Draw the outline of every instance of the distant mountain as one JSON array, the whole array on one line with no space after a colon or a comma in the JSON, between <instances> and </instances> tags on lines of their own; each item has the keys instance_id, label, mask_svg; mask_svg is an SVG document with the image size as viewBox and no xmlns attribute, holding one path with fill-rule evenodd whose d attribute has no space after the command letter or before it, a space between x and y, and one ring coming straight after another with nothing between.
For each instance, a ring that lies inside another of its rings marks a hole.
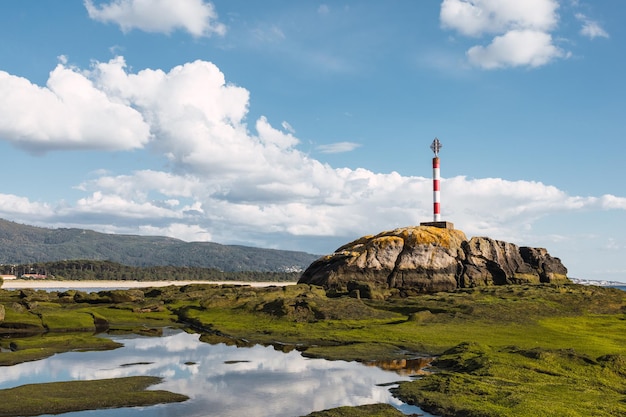
<instances>
[{"instance_id":1,"label":"distant mountain","mask_svg":"<svg viewBox=\"0 0 626 417\"><path fill-rule=\"evenodd\" d=\"M130 266L181 266L215 268L225 271L291 271L304 269L319 256L303 252L266 249L235 245L225 245L209 242L185 242L174 238L127 235L104 234L89 230L70 228L51 229L19 224L11 221L0 219L0 264L19 264L65 260L107 260Z\"/></svg>"}]
</instances>

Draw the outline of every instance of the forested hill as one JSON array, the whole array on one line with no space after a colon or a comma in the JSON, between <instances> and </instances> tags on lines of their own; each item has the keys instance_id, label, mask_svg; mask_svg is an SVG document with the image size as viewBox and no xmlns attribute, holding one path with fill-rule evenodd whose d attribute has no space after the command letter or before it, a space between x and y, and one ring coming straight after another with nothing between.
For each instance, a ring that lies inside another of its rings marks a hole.
<instances>
[{"instance_id":1,"label":"forested hill","mask_svg":"<svg viewBox=\"0 0 626 417\"><path fill-rule=\"evenodd\" d=\"M294 282L298 280L301 272L255 271L222 271L212 268L172 266L157 266L139 267L123 265L109 261L85 260L72 260L14 265L0 265L0 274L13 275L24 278L24 274L34 274L61 280L75 280L156 281L162 280L173 281L235 281Z\"/></svg>"},{"instance_id":2,"label":"forested hill","mask_svg":"<svg viewBox=\"0 0 626 417\"><path fill-rule=\"evenodd\" d=\"M0 219L0 264L24 264L65 260L106 260L130 266L146 267L151 266L175 266L213 268L225 271L284 271L303 270L319 256L303 252L276 250L234 245L225 245L209 242L185 242L174 238L127 235L106 234L84 229L67 228L51 229L25 225Z\"/></svg>"}]
</instances>

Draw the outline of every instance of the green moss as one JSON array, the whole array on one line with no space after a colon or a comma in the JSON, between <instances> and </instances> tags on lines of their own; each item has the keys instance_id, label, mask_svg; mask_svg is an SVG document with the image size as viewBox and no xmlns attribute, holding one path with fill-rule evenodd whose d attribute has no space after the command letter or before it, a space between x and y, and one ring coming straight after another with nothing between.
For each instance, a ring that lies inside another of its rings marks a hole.
<instances>
[{"instance_id":1,"label":"green moss","mask_svg":"<svg viewBox=\"0 0 626 417\"><path fill-rule=\"evenodd\" d=\"M44 331L45 329L39 316L29 311L26 307L19 303L15 302L5 304L5 316L4 321L0 322L0 333L38 332Z\"/></svg>"},{"instance_id":2,"label":"green moss","mask_svg":"<svg viewBox=\"0 0 626 417\"><path fill-rule=\"evenodd\" d=\"M48 309L39 312L43 325L50 331L96 331L93 316L89 314L70 311L63 311Z\"/></svg>"},{"instance_id":3,"label":"green moss","mask_svg":"<svg viewBox=\"0 0 626 417\"><path fill-rule=\"evenodd\" d=\"M105 305L101 306L92 306L75 310L74 314L86 314L90 315L101 323L107 323L110 330L124 330L131 331L134 329L145 327L157 327L176 326L176 317L168 308L161 311L138 312L132 305L120 306L114 306Z\"/></svg>"},{"instance_id":4,"label":"green moss","mask_svg":"<svg viewBox=\"0 0 626 417\"><path fill-rule=\"evenodd\" d=\"M39 360L53 355L59 353L68 351L107 350L114 349L122 346L122 345L109 339L93 336L91 333L79 333L47 334L28 337L5 339L0 339L0 346L8 351L0 352L0 366L8 366L23 362Z\"/></svg>"},{"instance_id":5,"label":"green moss","mask_svg":"<svg viewBox=\"0 0 626 417\"><path fill-rule=\"evenodd\" d=\"M540 282L540 278L537 274L529 273L525 274L519 273L514 273L511 279L509 280L513 283L520 284L539 284Z\"/></svg>"},{"instance_id":6,"label":"green moss","mask_svg":"<svg viewBox=\"0 0 626 417\"><path fill-rule=\"evenodd\" d=\"M328 410L313 412L304 417L405 417L407 416L392 406L387 404L373 404L371 405L366 405L355 407L340 407Z\"/></svg>"},{"instance_id":7,"label":"green moss","mask_svg":"<svg viewBox=\"0 0 626 417\"><path fill-rule=\"evenodd\" d=\"M443 370L413 382L401 383L394 393L404 401L420 404L427 411L444 416L511 416L520 417L544 415L565 416L607 416L626 415L623 387L625 381L621 365L624 358L620 355L596 360L573 350L520 349L513 347L495 349L475 344L463 344L446 352L433 364Z\"/></svg>"},{"instance_id":8,"label":"green moss","mask_svg":"<svg viewBox=\"0 0 626 417\"><path fill-rule=\"evenodd\" d=\"M56 414L95 409L148 406L157 404L186 401L189 397L165 391L145 390L151 386L158 383L163 379L157 377L142 376L102 380L59 382L40 384L26 385L10 389L0 390L0 416L35 416L45 414Z\"/></svg>"},{"instance_id":9,"label":"green moss","mask_svg":"<svg viewBox=\"0 0 626 417\"><path fill-rule=\"evenodd\" d=\"M67 322L91 319L111 326L112 330L137 331L141 328L156 328L179 322L205 334L201 339L210 343L228 342L238 345L263 344L296 347L308 356L366 361L389 359L421 354L441 355L438 365L443 371L421 380L402 385L400 393L406 399L437 410L442 415L486 416L493 415L586 415L597 402L601 415L623 415L625 401L617 386L626 386L626 293L615 289L572 285L541 284L471 288L443 293L406 297L393 297L365 300L337 296L330 299L320 288L303 285L269 288L199 285L145 291L145 299L132 302L93 304L75 301L71 302L54 300L26 302L14 293L0 293L7 317L15 323L42 327L42 320L58 330L63 328L63 314L80 315ZM34 353L45 344L28 346L16 338L17 352L0 354L0 359ZM61 351L74 349L59 340L48 342ZM608 393L605 400L599 400L604 390Z\"/></svg>"}]
</instances>

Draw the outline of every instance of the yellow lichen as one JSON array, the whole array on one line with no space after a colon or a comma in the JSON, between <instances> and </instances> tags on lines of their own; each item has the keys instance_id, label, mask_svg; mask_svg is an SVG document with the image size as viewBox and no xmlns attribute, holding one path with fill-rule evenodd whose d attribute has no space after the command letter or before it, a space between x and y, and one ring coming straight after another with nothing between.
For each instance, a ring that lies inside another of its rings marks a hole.
<instances>
[{"instance_id":1,"label":"yellow lichen","mask_svg":"<svg viewBox=\"0 0 626 417\"><path fill-rule=\"evenodd\" d=\"M404 241L405 240L400 237L396 236L382 236L374 238L370 242L370 244L374 244L381 248L385 248L390 246Z\"/></svg>"},{"instance_id":2,"label":"yellow lichen","mask_svg":"<svg viewBox=\"0 0 626 417\"><path fill-rule=\"evenodd\" d=\"M448 229L426 226L411 226L382 232L374 236L370 235L362 237L339 248L337 252L345 252L347 251L361 253L368 247L375 244L380 247L384 248L393 244L397 244L399 240L403 240L404 244L419 245L428 245L430 244L446 248L459 247L463 241L467 240L464 233L460 230Z\"/></svg>"}]
</instances>

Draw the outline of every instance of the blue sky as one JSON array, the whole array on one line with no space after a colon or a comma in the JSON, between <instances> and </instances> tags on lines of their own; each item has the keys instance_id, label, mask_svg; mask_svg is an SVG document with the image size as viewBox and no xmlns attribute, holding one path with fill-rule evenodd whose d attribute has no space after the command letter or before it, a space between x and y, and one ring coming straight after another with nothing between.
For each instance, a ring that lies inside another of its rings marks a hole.
<instances>
[{"instance_id":1,"label":"blue sky","mask_svg":"<svg viewBox=\"0 0 626 417\"><path fill-rule=\"evenodd\" d=\"M0 150L3 172L0 190L0 218L45 227L80 227L110 233L165 235L187 240L300 250L325 255L355 237L432 220L431 142L435 136L441 140L442 216L470 236L486 236L528 246L545 247L564 262L573 277L626 281L626 267L621 258L626 248L626 163L626 61L625 4L622 0L586 1L582 0L300 1L115 0L99 1L8 0L0 4Z\"/></svg>"}]
</instances>

